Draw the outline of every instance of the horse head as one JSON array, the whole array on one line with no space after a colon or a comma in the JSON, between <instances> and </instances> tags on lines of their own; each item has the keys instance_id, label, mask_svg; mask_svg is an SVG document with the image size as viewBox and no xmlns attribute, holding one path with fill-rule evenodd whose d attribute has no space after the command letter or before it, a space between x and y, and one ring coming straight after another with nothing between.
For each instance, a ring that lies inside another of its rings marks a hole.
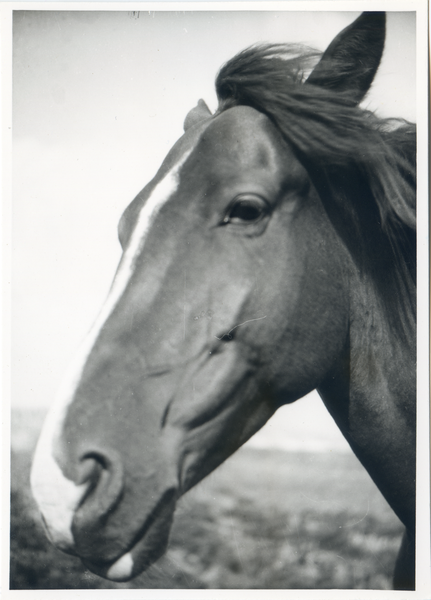
<instances>
[{"instance_id":1,"label":"horse head","mask_svg":"<svg viewBox=\"0 0 431 600\"><path fill-rule=\"evenodd\" d=\"M327 377L346 344L349 324L348 278L352 260L328 216L299 150L288 143L271 117L245 102L232 103L225 86L219 111L212 115L202 100L186 117L184 134L169 153L155 177L125 210L118 227L123 254L107 299L64 380L57 400L49 413L36 450L31 483L51 539L61 550L78 555L93 572L119 582L136 576L165 552L177 499L219 465L260 428L282 404L293 402L317 387ZM339 94L351 104L358 104L370 85L383 50L384 18L379 13L361 17L335 39L303 87L320 87L324 93Z\"/></svg>"}]
</instances>

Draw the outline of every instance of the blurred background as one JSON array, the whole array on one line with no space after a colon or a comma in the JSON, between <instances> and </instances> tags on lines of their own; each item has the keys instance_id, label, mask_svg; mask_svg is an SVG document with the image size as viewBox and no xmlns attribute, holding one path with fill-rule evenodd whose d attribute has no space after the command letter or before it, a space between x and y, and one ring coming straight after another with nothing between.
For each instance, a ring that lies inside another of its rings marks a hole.
<instances>
[{"instance_id":1,"label":"blurred background","mask_svg":"<svg viewBox=\"0 0 431 600\"><path fill-rule=\"evenodd\" d=\"M116 228L123 209L154 175L171 146L180 137L185 114L202 98L214 112L217 106L213 82L220 66L244 47L259 41L305 43L323 51L336 34L360 15L354 12L256 12L248 11L168 12L14 11L13 24L12 387L12 559L11 584L13 588L68 587L103 587L108 584L85 571L74 558L59 555L45 543L28 488L28 470L39 428L69 360L92 323L108 291L120 254ZM132 585L139 587L388 587L401 527L351 453L316 393L294 404L279 410L273 419L229 461L186 497L178 512L170 553L150 574ZM415 13L388 13L387 41L383 61L364 105L381 115L415 120ZM209 543L200 548L198 541L206 539Z\"/></svg>"}]
</instances>

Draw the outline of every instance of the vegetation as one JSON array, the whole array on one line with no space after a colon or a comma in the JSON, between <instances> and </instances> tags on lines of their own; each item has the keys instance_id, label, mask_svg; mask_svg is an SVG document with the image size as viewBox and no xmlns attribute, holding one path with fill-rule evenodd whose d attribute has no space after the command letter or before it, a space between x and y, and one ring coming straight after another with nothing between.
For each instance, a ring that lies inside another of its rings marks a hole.
<instances>
[{"instance_id":1,"label":"vegetation","mask_svg":"<svg viewBox=\"0 0 431 600\"><path fill-rule=\"evenodd\" d=\"M11 480L11 542L10 589L189 588L292 588L387 589L391 587L392 570L400 541L402 527L356 459L349 454L292 452L244 447L180 501L168 553L144 574L128 584L117 584L106 581L88 572L77 558L57 552L46 539L41 521L30 493L28 481L31 458L40 419L31 419L31 427L15 419L13 423L13 444Z\"/></svg>"}]
</instances>

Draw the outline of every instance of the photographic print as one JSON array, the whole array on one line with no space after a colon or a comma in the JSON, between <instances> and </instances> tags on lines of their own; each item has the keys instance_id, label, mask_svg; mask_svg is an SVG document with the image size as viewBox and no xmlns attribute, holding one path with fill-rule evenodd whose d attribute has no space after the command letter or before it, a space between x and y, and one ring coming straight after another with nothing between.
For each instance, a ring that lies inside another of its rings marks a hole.
<instances>
[{"instance_id":1,"label":"photographic print","mask_svg":"<svg viewBox=\"0 0 431 600\"><path fill-rule=\"evenodd\" d=\"M306 2L270 10L261 7L167 6L122 10L122 6L17 8L12 11L12 185L11 216L12 332L9 590L121 590L122 599L141 589L144 598L159 597L154 590L171 590L172 596L208 590L247 590L314 594L325 590L365 590L419 592L429 583L414 538L429 535L429 517L416 510L416 487L423 479L416 438L428 444L427 409L417 407L417 389L427 390L427 184L417 185L417 168L426 179L416 135L417 105L417 18L416 5L395 10L349 10L349 3L309 8ZM423 275L417 295L417 253Z\"/></svg>"}]
</instances>

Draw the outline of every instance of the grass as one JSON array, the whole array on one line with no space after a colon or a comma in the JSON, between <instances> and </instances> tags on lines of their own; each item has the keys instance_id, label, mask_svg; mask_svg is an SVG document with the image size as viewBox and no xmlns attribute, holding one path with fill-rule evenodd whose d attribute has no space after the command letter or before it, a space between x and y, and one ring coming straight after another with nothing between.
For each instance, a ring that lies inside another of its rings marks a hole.
<instances>
[{"instance_id":1,"label":"grass","mask_svg":"<svg viewBox=\"0 0 431 600\"><path fill-rule=\"evenodd\" d=\"M178 506L167 554L145 573L128 584L117 584L103 580L87 571L78 559L58 552L46 540L38 512L30 494L28 480L31 458L41 417L31 419L32 427L15 416L13 422L11 476L11 589L189 588L354 589L390 589L393 568L402 532L401 525L354 456L348 454L291 452L244 447L181 500Z\"/></svg>"}]
</instances>

